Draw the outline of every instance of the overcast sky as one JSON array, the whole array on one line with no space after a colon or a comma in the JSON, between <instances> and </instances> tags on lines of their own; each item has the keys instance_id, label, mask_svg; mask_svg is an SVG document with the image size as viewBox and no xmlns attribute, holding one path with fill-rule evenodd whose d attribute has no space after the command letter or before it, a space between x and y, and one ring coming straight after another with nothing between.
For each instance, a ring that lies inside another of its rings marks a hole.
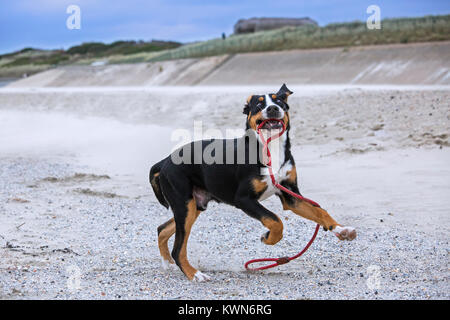
<instances>
[{"instance_id":1,"label":"overcast sky","mask_svg":"<svg viewBox=\"0 0 450 320\"><path fill-rule=\"evenodd\" d=\"M317 21L322 26L332 22L344 22L358 20L365 21L369 15L365 12L369 5L376 4L381 8L381 18L396 17L409 17L433 14L450 14L450 0L389 0L385 1L377 0L305 0L260 0L256 1L240 0L196 0L192 1L170 0L161 1L147 0L27 0L0 0L0 53L10 52L27 47L48 49L67 48L73 45L91 41L100 41L108 43L118 40L146 40L157 39L187 42L218 37L224 32L230 34L236 21L241 18L260 17L309 17ZM66 26L67 17L66 8L73 3L81 8L81 30L69 30Z\"/></svg>"}]
</instances>

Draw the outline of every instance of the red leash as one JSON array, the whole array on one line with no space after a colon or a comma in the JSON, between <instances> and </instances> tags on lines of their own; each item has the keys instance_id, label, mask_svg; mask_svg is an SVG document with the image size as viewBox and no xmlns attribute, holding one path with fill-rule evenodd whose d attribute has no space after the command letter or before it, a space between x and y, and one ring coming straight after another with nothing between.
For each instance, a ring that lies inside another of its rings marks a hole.
<instances>
[{"instance_id":1,"label":"red leash","mask_svg":"<svg viewBox=\"0 0 450 320\"><path fill-rule=\"evenodd\" d=\"M280 120L276 119L267 119L262 122L258 127L258 133L260 137L264 144L263 150L263 154L267 153L268 160L267 164L272 182L273 185L279 189L297 198L307 202L313 205L313 206L320 207L317 203L311 200L293 192L286 188L276 182L272 169L271 156L268 146L272 139L276 139L280 137L286 130L284 122ZM297 254L291 257L270 258L254 259L246 262L244 267L248 270L262 270L272 268L279 265L285 264L299 257L305 253L311 245L315 239L321 225L317 224L314 233L312 237L305 247ZM279 135L269 137L266 142L261 131L262 126L269 120L276 120L282 124L283 128L278 134ZM265 262L267 261L275 262L275 263L268 265L256 268L249 268L248 265L259 262Z\"/></svg>"}]
</instances>

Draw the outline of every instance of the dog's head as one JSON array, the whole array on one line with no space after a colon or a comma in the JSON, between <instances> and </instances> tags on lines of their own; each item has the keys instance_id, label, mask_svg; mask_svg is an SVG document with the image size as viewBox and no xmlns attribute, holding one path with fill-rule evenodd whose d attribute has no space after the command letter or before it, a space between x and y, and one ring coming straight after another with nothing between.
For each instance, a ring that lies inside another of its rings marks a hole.
<instances>
[{"instance_id":1,"label":"dog's head","mask_svg":"<svg viewBox=\"0 0 450 320\"><path fill-rule=\"evenodd\" d=\"M249 96L244 108L243 113L247 115L247 121L246 125L247 129L252 129L256 131L258 127L264 120L268 120L261 129L269 130L278 130L282 129L282 125L278 120L283 121L287 131L289 128L289 113L288 115L289 106L287 102L288 96L294 93L288 89L284 83L277 93L271 93L264 95L253 95ZM270 121L271 118L274 121Z\"/></svg>"}]
</instances>

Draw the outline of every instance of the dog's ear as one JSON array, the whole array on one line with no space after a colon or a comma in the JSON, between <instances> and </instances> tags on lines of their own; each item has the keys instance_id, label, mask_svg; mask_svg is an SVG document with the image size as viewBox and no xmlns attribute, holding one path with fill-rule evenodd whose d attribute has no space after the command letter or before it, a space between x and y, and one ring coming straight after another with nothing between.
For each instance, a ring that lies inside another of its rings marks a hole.
<instances>
[{"instance_id":1,"label":"dog's ear","mask_svg":"<svg viewBox=\"0 0 450 320\"><path fill-rule=\"evenodd\" d=\"M250 111L250 107L251 101L253 97L253 95L250 95L247 99L245 106L244 105L243 113L248 115Z\"/></svg>"},{"instance_id":2,"label":"dog's ear","mask_svg":"<svg viewBox=\"0 0 450 320\"><path fill-rule=\"evenodd\" d=\"M293 94L293 92L287 88L287 87L284 83L279 90L276 95L281 99L286 102L289 95Z\"/></svg>"}]
</instances>

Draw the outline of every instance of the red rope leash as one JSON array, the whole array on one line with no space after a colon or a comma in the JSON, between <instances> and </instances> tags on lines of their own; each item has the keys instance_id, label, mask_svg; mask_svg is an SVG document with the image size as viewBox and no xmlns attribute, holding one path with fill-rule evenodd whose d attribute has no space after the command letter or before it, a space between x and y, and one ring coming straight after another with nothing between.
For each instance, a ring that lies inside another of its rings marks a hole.
<instances>
[{"instance_id":1,"label":"red rope leash","mask_svg":"<svg viewBox=\"0 0 450 320\"><path fill-rule=\"evenodd\" d=\"M280 137L286 130L284 122L280 120L276 119L267 119L262 122L258 127L258 133L260 137L264 144L263 150L263 154L267 154L268 159L267 164L272 182L273 185L279 189L297 198L307 202L313 205L313 206L320 207L318 203L314 202L314 201L297 194L286 188L276 182L272 169L271 156L268 146L272 139L276 139ZM248 270L263 270L267 269L272 268L279 265L285 264L299 257L305 253L314 241L320 228L320 224L317 224L314 233L312 237L305 247L297 254L291 257L270 258L254 259L246 262L244 267ZM283 126L282 130L277 134L279 135L269 137L266 141L261 131L262 126L269 120L276 120L280 122ZM259 262L267 262L265 261L275 262L275 263L268 265L256 268L249 268L248 265Z\"/></svg>"}]
</instances>

